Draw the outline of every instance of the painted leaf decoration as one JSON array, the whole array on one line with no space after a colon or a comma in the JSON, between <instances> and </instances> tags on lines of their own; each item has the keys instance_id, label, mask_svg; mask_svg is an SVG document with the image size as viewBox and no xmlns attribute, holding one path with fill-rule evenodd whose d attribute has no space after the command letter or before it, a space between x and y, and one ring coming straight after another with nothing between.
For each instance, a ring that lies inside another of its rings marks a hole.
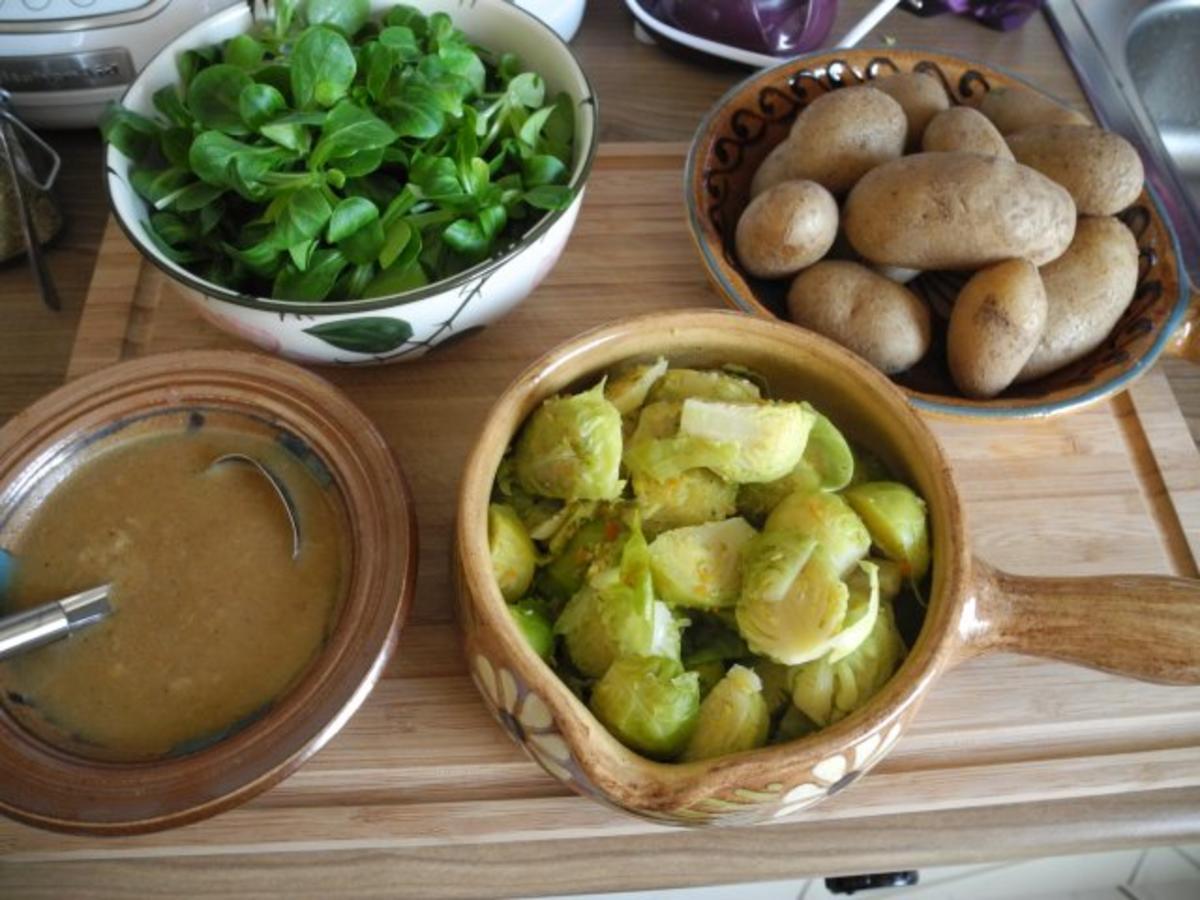
<instances>
[{"instance_id":1,"label":"painted leaf decoration","mask_svg":"<svg viewBox=\"0 0 1200 900\"><path fill-rule=\"evenodd\" d=\"M339 349L362 354L381 354L396 350L412 337L413 331L411 325L405 320L388 317L365 317L327 323L304 329L308 333Z\"/></svg>"}]
</instances>

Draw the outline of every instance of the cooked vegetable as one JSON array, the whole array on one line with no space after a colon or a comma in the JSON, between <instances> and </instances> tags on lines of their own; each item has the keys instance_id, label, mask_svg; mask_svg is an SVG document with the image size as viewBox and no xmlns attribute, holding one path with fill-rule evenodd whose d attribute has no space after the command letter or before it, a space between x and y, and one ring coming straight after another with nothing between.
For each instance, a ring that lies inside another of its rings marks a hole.
<instances>
[{"instance_id":1,"label":"cooked vegetable","mask_svg":"<svg viewBox=\"0 0 1200 900\"><path fill-rule=\"evenodd\" d=\"M762 685L755 671L735 664L701 702L695 728L681 756L681 761L697 761L752 749L766 744L770 724L767 705L762 693Z\"/></svg>"},{"instance_id":2,"label":"cooked vegetable","mask_svg":"<svg viewBox=\"0 0 1200 900\"><path fill-rule=\"evenodd\" d=\"M791 692L792 668L768 659L759 659L754 666L754 672L759 678L762 685L762 693L770 715L775 717L791 700Z\"/></svg>"},{"instance_id":3,"label":"cooked vegetable","mask_svg":"<svg viewBox=\"0 0 1200 900\"><path fill-rule=\"evenodd\" d=\"M507 505L492 503L489 508L488 520L489 544L493 570L502 594L510 602L520 599L529 589L537 562L537 551L524 525L513 509Z\"/></svg>"},{"instance_id":4,"label":"cooked vegetable","mask_svg":"<svg viewBox=\"0 0 1200 900\"><path fill-rule=\"evenodd\" d=\"M646 402L649 392L668 370L668 362L660 357L654 364L634 366L606 383L605 396L617 409L623 417L632 415Z\"/></svg>"},{"instance_id":5,"label":"cooked vegetable","mask_svg":"<svg viewBox=\"0 0 1200 900\"><path fill-rule=\"evenodd\" d=\"M1074 233L1076 209L1068 191L1031 168L1007 160L970 153L919 153L883 164L865 175L851 192L843 208L842 225L854 249L870 262L920 269L974 269L1010 258L1024 257L1040 266L1064 253Z\"/></svg>"},{"instance_id":6,"label":"cooked vegetable","mask_svg":"<svg viewBox=\"0 0 1200 900\"><path fill-rule=\"evenodd\" d=\"M707 466L730 481L745 483L773 481L789 473L800 460L816 416L811 408L801 404L780 402L738 403L688 399L683 402L679 428L680 436L714 446L733 446L735 451L729 459L714 458Z\"/></svg>"},{"instance_id":7,"label":"cooked vegetable","mask_svg":"<svg viewBox=\"0 0 1200 900\"><path fill-rule=\"evenodd\" d=\"M846 618L840 632L832 641L828 661L835 664L852 653L864 642L873 630L879 611L881 596L878 566L874 563L864 560L858 563L859 570L865 577L865 585L862 579L847 579L848 599Z\"/></svg>"},{"instance_id":8,"label":"cooked vegetable","mask_svg":"<svg viewBox=\"0 0 1200 900\"><path fill-rule=\"evenodd\" d=\"M814 539L792 532L763 533L746 549L742 589L736 609L737 626L752 651L788 665L795 665L824 655L845 619L848 592L827 554Z\"/></svg>"},{"instance_id":9,"label":"cooked vegetable","mask_svg":"<svg viewBox=\"0 0 1200 900\"><path fill-rule=\"evenodd\" d=\"M1100 345L1112 330L1133 298L1137 286L1139 250L1132 234L1117 218L1080 218L1075 238L1064 255L1038 270L1046 292L1047 310L1046 325L1040 341L1015 380L1020 383L1041 377L1081 358Z\"/></svg>"},{"instance_id":10,"label":"cooked vegetable","mask_svg":"<svg viewBox=\"0 0 1200 900\"><path fill-rule=\"evenodd\" d=\"M940 113L948 109L950 102L945 89L934 76L919 72L908 72L895 74L876 79L872 85L892 97L902 107L907 123L907 147L911 150L919 146L929 123Z\"/></svg>"},{"instance_id":11,"label":"cooked vegetable","mask_svg":"<svg viewBox=\"0 0 1200 900\"><path fill-rule=\"evenodd\" d=\"M931 323L928 309L914 293L857 263L828 260L813 265L798 275L788 291L788 309L792 321L836 341L861 356L885 373L894 374L908 369L925 355L931 342Z\"/></svg>"},{"instance_id":12,"label":"cooked vegetable","mask_svg":"<svg viewBox=\"0 0 1200 900\"><path fill-rule=\"evenodd\" d=\"M838 211L836 202L827 190L815 182L796 180L777 184L755 197L740 216L736 227L735 242L738 259L750 274L763 278L778 278L790 276L822 258L829 250L837 233Z\"/></svg>"},{"instance_id":13,"label":"cooked vegetable","mask_svg":"<svg viewBox=\"0 0 1200 900\"><path fill-rule=\"evenodd\" d=\"M633 749L657 759L671 759L682 751L696 726L699 712L699 676L693 672L684 672L678 662L654 657L630 656L617 660L597 683L592 693L590 707L600 721L620 740Z\"/></svg>"},{"instance_id":14,"label":"cooked vegetable","mask_svg":"<svg viewBox=\"0 0 1200 900\"><path fill-rule=\"evenodd\" d=\"M1013 154L1001 133L983 114L968 106L956 106L938 114L929 123L922 138L921 147L924 152L971 152L1011 160Z\"/></svg>"},{"instance_id":15,"label":"cooked vegetable","mask_svg":"<svg viewBox=\"0 0 1200 900\"><path fill-rule=\"evenodd\" d=\"M401 293L456 274L516 242L548 210L564 210L575 197L569 182L574 131L573 102L564 94L548 98L544 81L510 53L493 54L474 46L445 13L424 14L399 4L368 27L368 3L323 0L279 0L273 18L219 45L184 52L179 58L180 81L156 91L154 121L115 104L100 123L105 139L132 160L131 185L151 207L143 227L162 254L207 281L241 293L297 301L337 301Z\"/></svg>"},{"instance_id":16,"label":"cooked vegetable","mask_svg":"<svg viewBox=\"0 0 1200 900\"><path fill-rule=\"evenodd\" d=\"M694 468L660 481L633 473L632 486L647 534L657 534L663 530L725 519L735 513L739 486L725 480L707 468Z\"/></svg>"},{"instance_id":17,"label":"cooked vegetable","mask_svg":"<svg viewBox=\"0 0 1200 900\"><path fill-rule=\"evenodd\" d=\"M1134 203L1142 191L1144 172L1142 161L1136 149L1123 136L1089 125L1042 125L1008 135L1008 145L1017 161L1040 172L1065 188L1071 194L1080 215L1112 216Z\"/></svg>"},{"instance_id":18,"label":"cooked vegetable","mask_svg":"<svg viewBox=\"0 0 1200 900\"><path fill-rule=\"evenodd\" d=\"M725 371L682 368L670 368L655 385L649 396L650 402L679 402L691 398L719 401L742 402L754 402L761 399L761 393L757 385L747 379Z\"/></svg>"},{"instance_id":19,"label":"cooked vegetable","mask_svg":"<svg viewBox=\"0 0 1200 900\"><path fill-rule=\"evenodd\" d=\"M838 494L820 492L795 492L778 504L765 522L764 532L794 532L814 539L821 545L838 574L844 576L868 553L872 539L862 521Z\"/></svg>"},{"instance_id":20,"label":"cooked vegetable","mask_svg":"<svg viewBox=\"0 0 1200 900\"><path fill-rule=\"evenodd\" d=\"M741 555L748 543L757 533L743 518L732 518L727 520L671 530L659 535L650 546L650 564L656 591L667 603L679 606L702 608L728 607L736 604L741 586Z\"/></svg>"},{"instance_id":21,"label":"cooked vegetable","mask_svg":"<svg viewBox=\"0 0 1200 900\"><path fill-rule=\"evenodd\" d=\"M1004 135L1044 124L1080 125L1090 124L1088 119L1077 111L1047 98L1038 92L1019 87L996 87L985 93L979 109L996 127Z\"/></svg>"},{"instance_id":22,"label":"cooked vegetable","mask_svg":"<svg viewBox=\"0 0 1200 900\"><path fill-rule=\"evenodd\" d=\"M508 605L509 612L525 639L539 656L548 661L552 658L554 648L554 634L552 625L539 606L528 601Z\"/></svg>"},{"instance_id":23,"label":"cooked vegetable","mask_svg":"<svg viewBox=\"0 0 1200 900\"><path fill-rule=\"evenodd\" d=\"M518 440L514 457L517 477L525 491L567 500L586 499L600 500L615 499L621 492L623 484L619 476L622 447L621 417L615 406L605 399L603 383L579 394L552 398L544 402L531 417Z\"/></svg>"},{"instance_id":24,"label":"cooked vegetable","mask_svg":"<svg viewBox=\"0 0 1200 900\"><path fill-rule=\"evenodd\" d=\"M616 565L630 533L629 528L614 509L597 510L594 505L588 505L583 519L572 528L562 527L548 541L548 551L551 557L538 575L538 589L552 598L567 600L582 588L589 574L598 574Z\"/></svg>"},{"instance_id":25,"label":"cooked vegetable","mask_svg":"<svg viewBox=\"0 0 1200 900\"><path fill-rule=\"evenodd\" d=\"M966 396L983 398L993 397L1011 384L1038 346L1045 329L1047 314L1046 294L1037 269L1027 260L1015 258L978 271L960 291L951 314L947 337L948 363L954 382Z\"/></svg>"},{"instance_id":26,"label":"cooked vegetable","mask_svg":"<svg viewBox=\"0 0 1200 900\"><path fill-rule=\"evenodd\" d=\"M794 492L837 491L843 488L850 482L854 471L854 458L848 443L835 426L825 416L818 414L808 438L802 458L792 472L780 479L771 482L741 485L737 494L737 508L744 515L756 521L764 520L781 501Z\"/></svg>"},{"instance_id":27,"label":"cooked vegetable","mask_svg":"<svg viewBox=\"0 0 1200 900\"><path fill-rule=\"evenodd\" d=\"M873 543L890 559L900 564L903 576L914 581L920 581L928 573L930 558L927 519L925 503L912 489L901 483L887 481L860 484L849 488L844 494L845 500L861 518L871 536Z\"/></svg>"},{"instance_id":28,"label":"cooked vegetable","mask_svg":"<svg viewBox=\"0 0 1200 900\"><path fill-rule=\"evenodd\" d=\"M870 592L872 580L879 582L880 601L891 601L897 597L904 585L904 577L900 564L888 559L876 558L868 558L845 578L851 597L857 592ZM869 564L875 568L875 574L870 574L865 564Z\"/></svg>"}]
</instances>

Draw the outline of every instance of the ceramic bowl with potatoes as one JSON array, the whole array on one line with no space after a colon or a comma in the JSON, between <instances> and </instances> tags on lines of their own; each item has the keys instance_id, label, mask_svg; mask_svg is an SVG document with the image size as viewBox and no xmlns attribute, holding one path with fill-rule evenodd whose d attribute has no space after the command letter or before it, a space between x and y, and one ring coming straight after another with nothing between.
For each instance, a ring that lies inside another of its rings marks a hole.
<instances>
[{"instance_id":1,"label":"ceramic bowl with potatoes","mask_svg":"<svg viewBox=\"0 0 1200 900\"><path fill-rule=\"evenodd\" d=\"M916 50L841 50L802 57L753 76L732 90L703 122L690 150L686 182L690 226L711 280L732 306L765 317L783 319L837 341L901 384L919 409L972 418L1038 417L1073 410L1123 390L1165 351L1200 362L1200 300L1190 291L1175 239L1146 180L1137 148L1011 74L943 54Z\"/></svg>"}]
</instances>

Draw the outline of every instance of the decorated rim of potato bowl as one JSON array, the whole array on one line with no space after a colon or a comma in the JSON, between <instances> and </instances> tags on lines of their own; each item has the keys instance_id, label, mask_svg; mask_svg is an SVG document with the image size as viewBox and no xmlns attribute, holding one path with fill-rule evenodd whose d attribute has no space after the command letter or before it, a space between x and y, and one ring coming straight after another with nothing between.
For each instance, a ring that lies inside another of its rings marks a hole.
<instances>
[{"instance_id":1,"label":"decorated rim of potato bowl","mask_svg":"<svg viewBox=\"0 0 1200 900\"><path fill-rule=\"evenodd\" d=\"M165 258L121 215L114 198L113 179L121 181L126 191L133 192L132 186L114 170L110 160L116 149L112 144L106 144L102 162L105 191L112 217L133 246L163 273L205 296L248 308L277 313L299 313L307 316L332 315L380 310L433 298L480 278L485 278L532 246L579 202L599 150L599 98L586 72L569 44L540 19L516 4L502 3L503 7L523 17L544 33L542 37L557 43L565 50L585 89L585 96L575 104L576 114L580 108L589 107L591 127L586 149L576 158L574 171L567 185L575 192L571 202L562 209L545 211L535 224L519 238L487 259L456 274L413 290L384 296L340 301L297 301L260 297L231 290L203 279ZM245 6L238 4L208 17L179 35L152 57L116 101L122 106L150 68L162 57L180 52L182 43L196 32L209 28L225 18L237 18L244 14ZM258 23L257 4L251 0L249 7L252 22Z\"/></svg>"},{"instance_id":2,"label":"decorated rim of potato bowl","mask_svg":"<svg viewBox=\"0 0 1200 900\"><path fill-rule=\"evenodd\" d=\"M966 638L959 630L963 604L967 603L972 567L964 508L943 447L898 386L851 352L821 335L730 310L657 312L593 328L549 350L515 377L491 406L465 463L457 500L456 549L469 654L493 644L492 665L508 663L547 707L573 758L594 789L569 781L573 790L623 807L627 812L657 820L723 792L807 780L815 759L848 752L865 738L903 725L940 675L963 657ZM487 509L498 464L517 433L540 402L552 394L594 380L613 367L649 355L674 357L705 352L706 344L696 332L707 328L747 344L768 345L798 371L830 369L856 383L878 403L873 409L859 404L864 419L876 424L928 502L932 518L933 566L929 605L918 636L901 667L870 701L838 722L802 739L695 762L669 763L652 760L621 744L528 644L509 614L491 569L488 546ZM627 348L610 360L604 348L638 339L642 335L645 347ZM878 758L839 779L839 791L877 762Z\"/></svg>"},{"instance_id":3,"label":"decorated rim of potato bowl","mask_svg":"<svg viewBox=\"0 0 1200 900\"><path fill-rule=\"evenodd\" d=\"M771 82L782 71L802 68L819 60L826 66L839 62L857 74L867 67L851 61L863 57L867 65L876 60L893 62L897 55L920 55L948 60L982 72L996 73L1060 105L1066 104L1025 78L999 65L979 63L941 50L918 46L898 48L820 50L800 55L772 67L755 72L729 89L704 116L691 142L685 164L684 189L690 234L703 260L708 276L719 285L723 300L741 312L765 319L760 301L747 299L722 271L722 260L715 255L697 203L696 186L701 153L707 151L706 138L740 93L752 84ZM1187 315L1190 302L1189 277L1181 262L1181 246L1154 185L1147 179L1142 186L1170 242L1171 258L1158 264L1170 264L1178 279L1178 292L1153 344L1120 373L1082 391L1057 399L1013 405L1005 396L984 400L928 393L895 383L912 405L923 412L954 419L1004 420L1038 418L1076 411L1125 390L1156 363ZM773 313L770 318L794 328L803 328Z\"/></svg>"}]
</instances>

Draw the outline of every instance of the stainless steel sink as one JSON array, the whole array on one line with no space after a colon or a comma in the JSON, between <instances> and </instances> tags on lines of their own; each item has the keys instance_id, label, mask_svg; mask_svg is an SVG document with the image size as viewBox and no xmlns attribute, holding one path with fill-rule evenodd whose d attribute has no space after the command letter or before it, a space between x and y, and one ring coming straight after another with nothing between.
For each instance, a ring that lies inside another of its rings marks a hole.
<instances>
[{"instance_id":1,"label":"stainless steel sink","mask_svg":"<svg viewBox=\"0 0 1200 900\"><path fill-rule=\"evenodd\" d=\"M1106 127L1123 134L1141 148L1149 179L1163 201L1181 244L1184 262L1194 284L1200 284L1200 0L1047 0L1045 10L1100 120Z\"/></svg>"}]
</instances>

